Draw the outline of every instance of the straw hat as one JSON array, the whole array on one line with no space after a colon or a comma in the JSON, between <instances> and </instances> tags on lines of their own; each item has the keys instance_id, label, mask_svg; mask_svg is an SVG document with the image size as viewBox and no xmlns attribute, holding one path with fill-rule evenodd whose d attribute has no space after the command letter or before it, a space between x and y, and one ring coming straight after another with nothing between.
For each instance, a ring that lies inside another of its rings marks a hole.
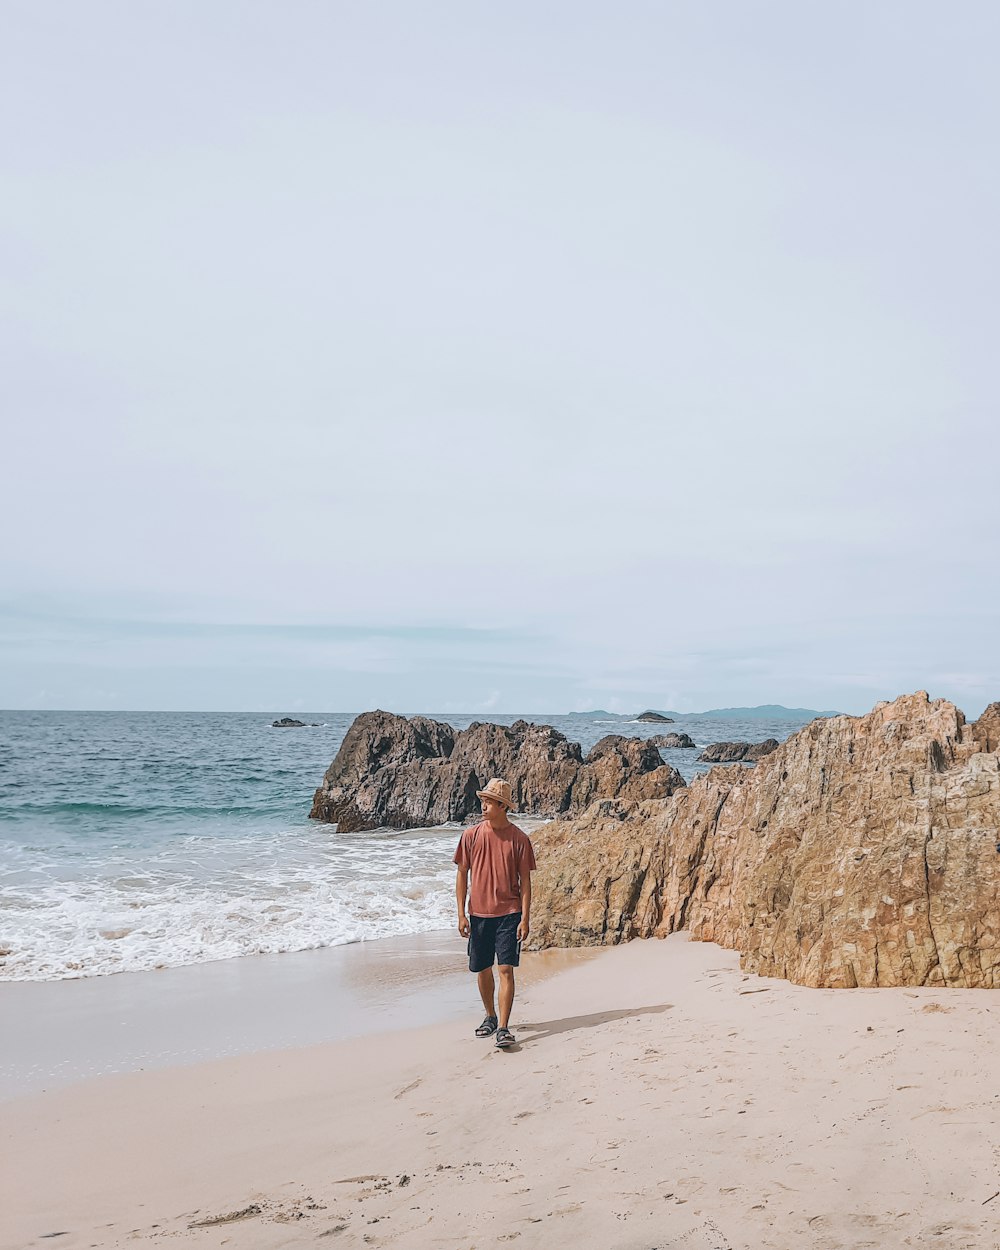
<instances>
[{"instance_id":1,"label":"straw hat","mask_svg":"<svg viewBox=\"0 0 1000 1250\"><path fill-rule=\"evenodd\" d=\"M489 798L499 802L505 806L508 812L513 810L514 806L511 784L505 780L495 778L490 780L485 788L476 792L478 798Z\"/></svg>"}]
</instances>

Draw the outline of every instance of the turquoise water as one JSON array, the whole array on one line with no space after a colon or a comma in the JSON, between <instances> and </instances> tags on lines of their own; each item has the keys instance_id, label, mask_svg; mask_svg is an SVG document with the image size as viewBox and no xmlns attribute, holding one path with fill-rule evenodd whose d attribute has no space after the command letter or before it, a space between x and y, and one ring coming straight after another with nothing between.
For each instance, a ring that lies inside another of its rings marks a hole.
<instances>
[{"instance_id":1,"label":"turquoise water","mask_svg":"<svg viewBox=\"0 0 1000 1250\"><path fill-rule=\"evenodd\" d=\"M0 980L50 980L314 948L451 927L454 849L459 827L346 835L307 819L312 796L353 718L353 714L296 713L297 719L319 723L315 728L273 730L271 713L0 712ZM799 722L688 719L675 725L701 745L723 739L784 739ZM664 729L616 718L544 717L586 750L608 732L644 737ZM662 752L689 779L704 767L694 763L695 751ZM457 728L483 717L441 716ZM510 725L516 715L489 718Z\"/></svg>"}]
</instances>

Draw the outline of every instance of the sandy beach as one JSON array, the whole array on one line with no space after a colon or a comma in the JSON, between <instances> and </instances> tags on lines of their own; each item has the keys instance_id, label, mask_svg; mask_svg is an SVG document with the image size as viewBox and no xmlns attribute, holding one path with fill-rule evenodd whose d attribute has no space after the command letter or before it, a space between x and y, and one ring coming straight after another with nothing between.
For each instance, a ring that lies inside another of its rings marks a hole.
<instances>
[{"instance_id":1,"label":"sandy beach","mask_svg":"<svg viewBox=\"0 0 1000 1250\"><path fill-rule=\"evenodd\" d=\"M479 1018L471 983L468 1016L422 1028L88 1080L2 1103L4 1200L0 1221L2 1250L57 1244L66 1248L160 1245L265 1248L323 1243L351 1247L581 1246L625 1250L786 1250L790 1247L930 1246L984 1250L1000 1245L1000 1053L995 1045L996 999L990 991L814 990L742 974L736 954L680 936L607 950L525 990L515 1009L519 1048L504 1054L471 1034Z\"/></svg>"},{"instance_id":2,"label":"sandy beach","mask_svg":"<svg viewBox=\"0 0 1000 1250\"><path fill-rule=\"evenodd\" d=\"M460 1018L468 1008L468 976L464 969L465 942L454 932L435 932L276 956L223 960L156 971L55 982L0 983L0 1016L3 1020L3 1046L0 1052L0 1101L25 1093L38 1092L93 1077L179 1066L261 1051L289 1049ZM551 950L532 957L523 970L526 985L592 957L593 951Z\"/></svg>"}]
</instances>

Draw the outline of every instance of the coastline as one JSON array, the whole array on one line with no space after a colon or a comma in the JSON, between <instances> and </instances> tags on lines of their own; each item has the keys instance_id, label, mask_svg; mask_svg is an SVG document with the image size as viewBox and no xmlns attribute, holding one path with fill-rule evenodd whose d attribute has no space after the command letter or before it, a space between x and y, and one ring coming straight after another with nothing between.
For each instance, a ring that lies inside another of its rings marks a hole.
<instances>
[{"instance_id":1,"label":"coastline","mask_svg":"<svg viewBox=\"0 0 1000 1250\"><path fill-rule=\"evenodd\" d=\"M308 1046L457 1019L479 1002L466 964L465 941L452 929L359 942L308 951L250 956L155 970L56 981L0 983L0 1017L4 1022L4 1042L0 1056L0 1108L10 1098L100 1077L207 1062L246 1054ZM580 949L525 954L519 984L526 986L591 957L594 952Z\"/></svg>"},{"instance_id":2,"label":"coastline","mask_svg":"<svg viewBox=\"0 0 1000 1250\"><path fill-rule=\"evenodd\" d=\"M302 715L323 727L292 732L271 729L272 714L158 713L0 713L0 737L6 748L0 807L0 984L126 973L229 959L318 949L452 926L455 850L464 821L403 830L382 828L341 835L337 827L306 817L318 784L336 758L356 717L338 713ZM648 738L648 726L557 714L546 721L585 754L609 733ZM725 737L788 736L795 722L700 721L687 726L700 742ZM695 763L696 751L666 748L662 757L689 779L708 766ZM444 719L459 733L482 716L451 714ZM547 820L521 813L516 818L529 835ZM491 716L489 723L511 728L522 716Z\"/></svg>"},{"instance_id":3,"label":"coastline","mask_svg":"<svg viewBox=\"0 0 1000 1250\"><path fill-rule=\"evenodd\" d=\"M979 1250L999 1244L1000 1056L993 1042L997 998L984 990L816 990L743 974L736 953L676 936L609 948L520 992L513 1022L521 1046L505 1055L473 1036L475 1001L444 1023L290 1050L262 1051L201 1064L111 1076L9 1100L3 1107L3 1169L10 1195L0 1213L1 1250L58 1244L68 1248L156 1245L166 1236L183 1245L267 1250L330 1238L330 1245L357 1247L583 1246L603 1250L757 1250L920 1245Z\"/></svg>"}]
</instances>

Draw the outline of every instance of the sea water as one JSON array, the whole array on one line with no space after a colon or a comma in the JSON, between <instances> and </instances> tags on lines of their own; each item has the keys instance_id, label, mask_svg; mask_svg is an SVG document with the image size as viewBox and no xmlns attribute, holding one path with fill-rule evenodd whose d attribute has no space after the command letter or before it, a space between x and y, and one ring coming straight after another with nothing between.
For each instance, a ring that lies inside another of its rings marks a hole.
<instances>
[{"instance_id":1,"label":"sea water","mask_svg":"<svg viewBox=\"0 0 1000 1250\"><path fill-rule=\"evenodd\" d=\"M348 834L308 819L312 796L354 718L352 713L295 713L307 728L274 729L272 713L0 712L0 981L44 981L162 968L251 955L297 951L450 928L454 918L454 853L460 826ZM552 725L587 750L608 732L644 737L673 729L690 734L699 746L718 740L785 738L801 721L686 718L674 726L643 724L614 716L525 717ZM704 767L689 748L661 752L689 780ZM457 729L485 716L441 716ZM542 822L517 817L529 834ZM489 716L496 723L512 724L518 716Z\"/></svg>"}]
</instances>

